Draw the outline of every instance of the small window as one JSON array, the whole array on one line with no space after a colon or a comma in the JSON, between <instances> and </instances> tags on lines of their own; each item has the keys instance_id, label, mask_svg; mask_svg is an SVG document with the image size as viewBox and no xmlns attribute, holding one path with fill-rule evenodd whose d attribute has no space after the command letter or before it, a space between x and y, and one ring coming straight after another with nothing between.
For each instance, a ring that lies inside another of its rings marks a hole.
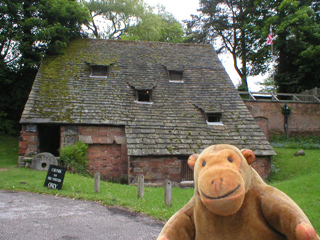
<instances>
[{"instance_id":1,"label":"small window","mask_svg":"<svg viewBox=\"0 0 320 240\"><path fill-rule=\"evenodd\" d=\"M207 124L212 125L223 125L222 120L222 114L220 113L206 113L206 118Z\"/></svg>"},{"instance_id":2,"label":"small window","mask_svg":"<svg viewBox=\"0 0 320 240\"><path fill-rule=\"evenodd\" d=\"M107 77L108 73L108 66L94 65L95 66L91 66L91 75L89 76L94 77Z\"/></svg>"},{"instance_id":3,"label":"small window","mask_svg":"<svg viewBox=\"0 0 320 240\"><path fill-rule=\"evenodd\" d=\"M144 103L151 103L152 101L151 96L151 92L153 91L149 90L137 90L137 102Z\"/></svg>"},{"instance_id":4,"label":"small window","mask_svg":"<svg viewBox=\"0 0 320 240\"><path fill-rule=\"evenodd\" d=\"M183 82L183 71L169 70L168 71L169 77L169 81L172 82Z\"/></svg>"}]
</instances>

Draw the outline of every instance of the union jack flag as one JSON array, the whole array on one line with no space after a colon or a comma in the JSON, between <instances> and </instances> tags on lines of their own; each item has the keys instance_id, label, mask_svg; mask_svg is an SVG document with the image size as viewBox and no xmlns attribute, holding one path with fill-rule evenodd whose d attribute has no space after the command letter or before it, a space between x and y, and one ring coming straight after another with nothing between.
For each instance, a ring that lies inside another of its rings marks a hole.
<instances>
[{"instance_id":1,"label":"union jack flag","mask_svg":"<svg viewBox=\"0 0 320 240\"><path fill-rule=\"evenodd\" d=\"M272 25L270 25L270 32L267 38L266 45L273 45L274 41L273 43L273 36Z\"/></svg>"}]
</instances>

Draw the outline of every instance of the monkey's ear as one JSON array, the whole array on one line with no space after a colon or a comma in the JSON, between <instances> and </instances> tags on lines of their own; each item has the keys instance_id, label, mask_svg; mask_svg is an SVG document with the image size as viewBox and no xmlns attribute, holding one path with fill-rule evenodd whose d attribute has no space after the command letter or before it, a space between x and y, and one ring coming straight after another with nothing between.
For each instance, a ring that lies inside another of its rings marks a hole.
<instances>
[{"instance_id":1,"label":"monkey's ear","mask_svg":"<svg viewBox=\"0 0 320 240\"><path fill-rule=\"evenodd\" d=\"M253 151L249 149L242 149L241 152L246 159L249 165L250 165L255 161L256 157Z\"/></svg>"},{"instance_id":2,"label":"monkey's ear","mask_svg":"<svg viewBox=\"0 0 320 240\"><path fill-rule=\"evenodd\" d=\"M188 159L188 163L189 167L193 170L196 162L199 156L199 154L192 154Z\"/></svg>"}]
</instances>

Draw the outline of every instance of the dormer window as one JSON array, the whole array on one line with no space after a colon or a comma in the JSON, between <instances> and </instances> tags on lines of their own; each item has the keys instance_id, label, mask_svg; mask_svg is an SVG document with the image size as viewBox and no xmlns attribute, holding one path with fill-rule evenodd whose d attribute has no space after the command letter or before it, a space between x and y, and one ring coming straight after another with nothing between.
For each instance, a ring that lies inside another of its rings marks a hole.
<instances>
[{"instance_id":1,"label":"dormer window","mask_svg":"<svg viewBox=\"0 0 320 240\"><path fill-rule=\"evenodd\" d=\"M137 102L140 103L152 103L152 99L151 96L152 90L136 90Z\"/></svg>"},{"instance_id":2,"label":"dormer window","mask_svg":"<svg viewBox=\"0 0 320 240\"><path fill-rule=\"evenodd\" d=\"M91 68L91 73L90 77L95 77L104 78L102 77L106 78L108 75L108 66L100 65L92 65Z\"/></svg>"},{"instance_id":3,"label":"dormer window","mask_svg":"<svg viewBox=\"0 0 320 240\"><path fill-rule=\"evenodd\" d=\"M206 115L206 121L208 125L223 125L222 120L222 114L220 113L208 113L204 114Z\"/></svg>"},{"instance_id":4,"label":"dormer window","mask_svg":"<svg viewBox=\"0 0 320 240\"><path fill-rule=\"evenodd\" d=\"M172 70L168 70L169 80L169 82L179 83L183 83L183 71Z\"/></svg>"},{"instance_id":5,"label":"dormer window","mask_svg":"<svg viewBox=\"0 0 320 240\"><path fill-rule=\"evenodd\" d=\"M168 70L169 80L169 82L183 83L184 82L183 79L183 71L172 70Z\"/></svg>"}]
</instances>

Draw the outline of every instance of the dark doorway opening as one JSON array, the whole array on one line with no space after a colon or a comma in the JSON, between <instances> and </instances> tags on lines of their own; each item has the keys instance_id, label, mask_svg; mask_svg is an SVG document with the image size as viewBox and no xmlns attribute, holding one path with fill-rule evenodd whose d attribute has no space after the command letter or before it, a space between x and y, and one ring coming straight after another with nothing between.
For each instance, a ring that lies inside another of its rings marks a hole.
<instances>
[{"instance_id":1,"label":"dark doorway opening","mask_svg":"<svg viewBox=\"0 0 320 240\"><path fill-rule=\"evenodd\" d=\"M38 128L39 148L39 152L48 152L54 155L55 156L59 156L59 152L58 150L60 147L60 126L52 125L39 125Z\"/></svg>"}]
</instances>

